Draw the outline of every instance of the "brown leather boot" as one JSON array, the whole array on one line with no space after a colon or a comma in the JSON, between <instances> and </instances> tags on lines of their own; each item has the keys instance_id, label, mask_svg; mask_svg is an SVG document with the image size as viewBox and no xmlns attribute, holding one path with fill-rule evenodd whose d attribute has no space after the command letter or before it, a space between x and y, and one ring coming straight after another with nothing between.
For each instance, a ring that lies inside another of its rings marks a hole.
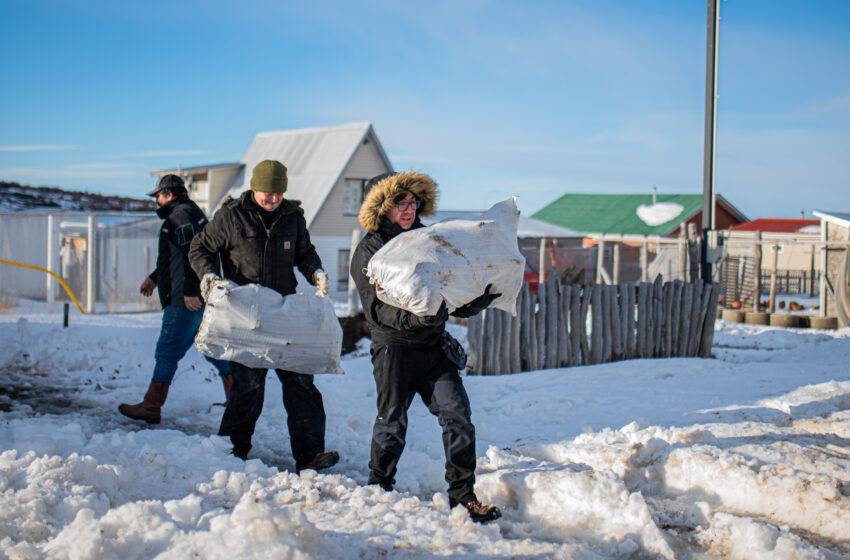
<instances>
[{"instance_id":1,"label":"brown leather boot","mask_svg":"<svg viewBox=\"0 0 850 560\"><path fill-rule=\"evenodd\" d=\"M222 403L215 403L213 404L221 405L226 407L229 403L231 390L233 384L232 375L230 374L224 374L220 375L222 382L224 390L225 396L225 401Z\"/></svg>"},{"instance_id":2,"label":"brown leather boot","mask_svg":"<svg viewBox=\"0 0 850 560\"><path fill-rule=\"evenodd\" d=\"M149 424L159 424L161 420L161 407L165 403L170 385L152 381L146 393L142 402L134 405L123 403L119 405L118 409L120 413L130 418L138 420L143 420Z\"/></svg>"}]
</instances>

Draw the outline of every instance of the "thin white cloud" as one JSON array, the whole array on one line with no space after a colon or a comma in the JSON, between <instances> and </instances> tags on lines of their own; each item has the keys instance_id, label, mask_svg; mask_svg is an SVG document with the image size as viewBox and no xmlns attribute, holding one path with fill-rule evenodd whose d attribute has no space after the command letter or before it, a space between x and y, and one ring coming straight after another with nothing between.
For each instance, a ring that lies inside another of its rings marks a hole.
<instances>
[{"instance_id":1,"label":"thin white cloud","mask_svg":"<svg viewBox=\"0 0 850 560\"><path fill-rule=\"evenodd\" d=\"M76 150L81 148L79 146L63 145L8 145L4 146L0 146L0 152L22 152L45 151L55 151Z\"/></svg>"},{"instance_id":2,"label":"thin white cloud","mask_svg":"<svg viewBox=\"0 0 850 560\"><path fill-rule=\"evenodd\" d=\"M154 150L152 151L140 152L125 154L118 157L142 158L149 157L160 157L183 156L205 155L209 152L202 150Z\"/></svg>"},{"instance_id":3,"label":"thin white cloud","mask_svg":"<svg viewBox=\"0 0 850 560\"><path fill-rule=\"evenodd\" d=\"M66 167L66 169L75 170L94 170L127 169L143 169L147 167L141 164L111 163L88 163L86 164L71 164Z\"/></svg>"},{"instance_id":4,"label":"thin white cloud","mask_svg":"<svg viewBox=\"0 0 850 560\"><path fill-rule=\"evenodd\" d=\"M8 178L16 180L35 180L42 181L46 180L57 181L63 181L85 179L98 179L124 177L139 176L139 170L123 169L73 169L69 168L57 169L51 169L27 167L7 167L5 168L0 168L0 177Z\"/></svg>"}]
</instances>

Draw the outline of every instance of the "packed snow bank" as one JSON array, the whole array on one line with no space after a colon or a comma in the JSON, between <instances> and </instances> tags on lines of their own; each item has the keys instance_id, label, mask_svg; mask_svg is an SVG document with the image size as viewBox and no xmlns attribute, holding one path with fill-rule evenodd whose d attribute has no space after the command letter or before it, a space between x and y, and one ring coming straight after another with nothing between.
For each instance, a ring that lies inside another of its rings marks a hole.
<instances>
[{"instance_id":1,"label":"packed snow bank","mask_svg":"<svg viewBox=\"0 0 850 560\"><path fill-rule=\"evenodd\" d=\"M503 508L504 518L487 526L474 525L460 509L449 511L443 476L443 451L438 423L418 401L411 405L407 447L400 463L395 493L365 485L375 396L367 345L341 361L347 375L316 377L328 413L327 446L341 451L341 462L328 472L294 474L278 382L270 382L249 462L229 456L229 441L217 436L222 388L212 369L194 349L182 360L158 428L133 422L117 414L116 404L140 398L150 378L160 314L85 316L64 330L57 315L0 316L0 366L6 378L0 408L0 553L10 558L163 558L251 556L293 558L469 557L670 558L836 558L850 553L846 530L850 520L850 383L845 361L850 352L850 330L816 332L718 323L716 359L639 360L504 376L465 377L478 435L477 495ZM463 327L449 325L459 340L464 338Z\"/></svg>"}]
</instances>

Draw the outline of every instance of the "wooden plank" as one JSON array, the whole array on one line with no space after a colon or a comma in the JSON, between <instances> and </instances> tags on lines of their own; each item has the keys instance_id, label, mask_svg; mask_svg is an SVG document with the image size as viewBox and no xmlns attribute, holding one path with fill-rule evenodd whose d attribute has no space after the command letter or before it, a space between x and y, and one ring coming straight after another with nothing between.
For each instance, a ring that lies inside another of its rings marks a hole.
<instances>
[{"instance_id":1,"label":"wooden plank","mask_svg":"<svg viewBox=\"0 0 850 560\"><path fill-rule=\"evenodd\" d=\"M591 364L597 364L601 363L603 355L603 316L602 289L603 285L599 284L594 284L591 288L591 344L590 348Z\"/></svg>"},{"instance_id":2,"label":"wooden plank","mask_svg":"<svg viewBox=\"0 0 850 560\"><path fill-rule=\"evenodd\" d=\"M645 339L645 345L641 357L646 358L652 357L652 351L654 344L654 313L653 286L651 283L641 283L641 290L645 292L646 312L646 324L644 325L646 330Z\"/></svg>"},{"instance_id":3,"label":"wooden plank","mask_svg":"<svg viewBox=\"0 0 850 560\"><path fill-rule=\"evenodd\" d=\"M612 291L617 289L614 285L605 285L602 290L603 308L603 358L603 362L610 362L613 358L613 333L614 323L611 319L612 307L612 300L611 295Z\"/></svg>"},{"instance_id":4,"label":"wooden plank","mask_svg":"<svg viewBox=\"0 0 850 560\"><path fill-rule=\"evenodd\" d=\"M703 285L698 315L697 324L693 331L694 333L689 350L689 356L697 356L699 351L702 339L702 331L704 326L706 313L707 313L710 302L711 290L711 283L704 283Z\"/></svg>"},{"instance_id":5,"label":"wooden plank","mask_svg":"<svg viewBox=\"0 0 850 560\"><path fill-rule=\"evenodd\" d=\"M546 331L546 356L545 367L548 369L554 368L558 366L558 316L560 305L558 289L558 281L557 274L553 268L549 273L545 288L547 306L545 315Z\"/></svg>"},{"instance_id":6,"label":"wooden plank","mask_svg":"<svg viewBox=\"0 0 850 560\"><path fill-rule=\"evenodd\" d=\"M545 283L541 283L538 287L538 302L537 311L535 315L535 322L537 337L537 359L538 369L545 369L546 357L546 311L548 304L546 295Z\"/></svg>"},{"instance_id":7,"label":"wooden plank","mask_svg":"<svg viewBox=\"0 0 850 560\"><path fill-rule=\"evenodd\" d=\"M616 361L623 360L623 345L622 332L620 318L619 285L611 286L610 295L610 299L611 305L609 317L609 321L611 325L612 347L612 351L611 360Z\"/></svg>"},{"instance_id":8,"label":"wooden plank","mask_svg":"<svg viewBox=\"0 0 850 560\"><path fill-rule=\"evenodd\" d=\"M672 330L671 320L672 314L673 294L674 292L672 282L664 283L663 292L663 308L662 347L661 357L671 357Z\"/></svg>"},{"instance_id":9,"label":"wooden plank","mask_svg":"<svg viewBox=\"0 0 850 560\"><path fill-rule=\"evenodd\" d=\"M582 287L581 296L581 300L579 318L579 339L582 357L581 360L582 365L587 365L592 363L588 342L587 323L587 315L592 292L592 286L586 285Z\"/></svg>"},{"instance_id":10,"label":"wooden plank","mask_svg":"<svg viewBox=\"0 0 850 560\"><path fill-rule=\"evenodd\" d=\"M654 281L653 297L654 303L654 342L652 355L656 357L662 355L661 349L662 343L662 328L664 312L663 305L663 279L659 274Z\"/></svg>"},{"instance_id":11,"label":"wooden plank","mask_svg":"<svg viewBox=\"0 0 850 560\"><path fill-rule=\"evenodd\" d=\"M580 311L581 303L581 289L579 285L569 285L571 295L570 300L570 312L569 316L570 328L570 354L569 359L570 366L577 366L581 364L581 345L580 338L582 334L582 330L580 326L581 320L581 315Z\"/></svg>"},{"instance_id":12,"label":"wooden plank","mask_svg":"<svg viewBox=\"0 0 850 560\"><path fill-rule=\"evenodd\" d=\"M510 373L517 373L523 371L521 366L520 357L520 331L521 317L518 313L517 316L510 317Z\"/></svg>"},{"instance_id":13,"label":"wooden plank","mask_svg":"<svg viewBox=\"0 0 850 560\"><path fill-rule=\"evenodd\" d=\"M681 357L686 356L689 341L691 317L691 312L693 303L694 287L693 283L683 283L683 295L680 309L679 338L678 344L675 355Z\"/></svg>"},{"instance_id":14,"label":"wooden plank","mask_svg":"<svg viewBox=\"0 0 850 560\"><path fill-rule=\"evenodd\" d=\"M713 344L713 340L716 317L716 312L721 288L721 284L710 284L711 290L709 298L709 303L705 318L705 322L703 327L699 353L698 355L702 357L707 358L711 356L711 349Z\"/></svg>"},{"instance_id":15,"label":"wooden plank","mask_svg":"<svg viewBox=\"0 0 850 560\"><path fill-rule=\"evenodd\" d=\"M648 317L648 310L647 291L645 287L648 283L639 283L637 286L637 334L636 357L643 358L647 357L646 349L647 341Z\"/></svg>"},{"instance_id":16,"label":"wooden plank","mask_svg":"<svg viewBox=\"0 0 850 560\"><path fill-rule=\"evenodd\" d=\"M693 356L692 349L698 344L697 337L697 332L699 325L699 319L702 302L704 283L703 279L697 279L692 283L694 287L694 291L690 317L688 344L686 348L686 356Z\"/></svg>"},{"instance_id":17,"label":"wooden plank","mask_svg":"<svg viewBox=\"0 0 850 560\"><path fill-rule=\"evenodd\" d=\"M511 342L511 315L507 311L499 310L501 326L500 349L500 367L497 373L502 374L511 373L510 340Z\"/></svg>"},{"instance_id":18,"label":"wooden plank","mask_svg":"<svg viewBox=\"0 0 850 560\"><path fill-rule=\"evenodd\" d=\"M530 294L529 307L530 342L531 359L530 364L530 369L535 370L539 369L539 363L536 322L537 294Z\"/></svg>"},{"instance_id":19,"label":"wooden plank","mask_svg":"<svg viewBox=\"0 0 850 560\"><path fill-rule=\"evenodd\" d=\"M635 299L637 295L635 291L635 283L630 283L626 285L626 315L626 356L630 359L637 357L637 334L635 331Z\"/></svg>"},{"instance_id":20,"label":"wooden plank","mask_svg":"<svg viewBox=\"0 0 850 560\"><path fill-rule=\"evenodd\" d=\"M467 319L467 335L469 350L468 371L472 374L476 374L480 373L481 369L480 361L481 357L480 337L479 333L481 328L482 316L480 313Z\"/></svg>"},{"instance_id":21,"label":"wooden plank","mask_svg":"<svg viewBox=\"0 0 850 560\"><path fill-rule=\"evenodd\" d=\"M568 367L570 360L569 317L572 291L569 286L563 285L560 289L558 324L558 352L557 363L558 367Z\"/></svg>"},{"instance_id":22,"label":"wooden plank","mask_svg":"<svg viewBox=\"0 0 850 560\"><path fill-rule=\"evenodd\" d=\"M524 283L519 295L518 305L518 309L520 313L520 349L519 354L521 371L529 371L533 369L531 366L531 326L532 322L529 307L531 296L528 284Z\"/></svg>"},{"instance_id":23,"label":"wooden plank","mask_svg":"<svg viewBox=\"0 0 850 560\"><path fill-rule=\"evenodd\" d=\"M671 336L670 357L678 355L679 327L681 320L681 303L683 283L679 280L675 280L673 283L672 306L670 328L671 326Z\"/></svg>"}]
</instances>

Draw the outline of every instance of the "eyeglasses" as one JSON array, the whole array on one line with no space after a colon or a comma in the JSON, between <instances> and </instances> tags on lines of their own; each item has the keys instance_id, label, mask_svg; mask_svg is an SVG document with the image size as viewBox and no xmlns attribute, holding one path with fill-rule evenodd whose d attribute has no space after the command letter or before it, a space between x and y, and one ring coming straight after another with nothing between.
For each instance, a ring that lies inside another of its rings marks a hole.
<instances>
[{"instance_id":1,"label":"eyeglasses","mask_svg":"<svg viewBox=\"0 0 850 560\"><path fill-rule=\"evenodd\" d=\"M403 212L412 208L417 210L421 207L422 201L417 198L413 199L415 200L396 202L394 205L396 209Z\"/></svg>"}]
</instances>

